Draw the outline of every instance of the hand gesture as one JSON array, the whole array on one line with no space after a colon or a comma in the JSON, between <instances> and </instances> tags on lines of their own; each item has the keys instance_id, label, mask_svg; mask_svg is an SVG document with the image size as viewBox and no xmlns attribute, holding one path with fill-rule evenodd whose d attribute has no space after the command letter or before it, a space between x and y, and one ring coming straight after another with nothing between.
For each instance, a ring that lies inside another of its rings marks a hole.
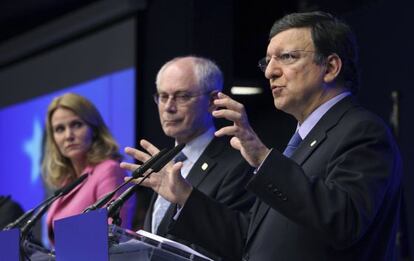
<instances>
[{"instance_id":1,"label":"hand gesture","mask_svg":"<svg viewBox=\"0 0 414 261\"><path fill-rule=\"evenodd\" d=\"M164 198L172 203L176 203L183 206L192 191L192 187L181 175L181 171L182 163L180 162L173 165L172 162L166 165L162 170L157 173L152 173L149 177L145 179L142 177L132 180L132 182L137 183L142 181L141 185L151 188ZM146 140L141 140L140 145L144 148L146 152L129 147L125 148L125 152L129 155L142 162L144 162L159 152L159 149ZM125 162L121 162L120 167L132 171L139 167L139 165Z\"/></svg>"},{"instance_id":2,"label":"hand gesture","mask_svg":"<svg viewBox=\"0 0 414 261\"><path fill-rule=\"evenodd\" d=\"M220 92L217 99L214 100L214 105L219 108L212 113L215 118L224 118L233 122L233 126L226 126L215 132L215 135L220 137L226 135L233 136L230 141L232 147L240 151L242 155L251 166L258 167L264 161L270 150L263 144L249 124L246 112L245 113L244 105L235 101L228 96Z\"/></svg>"}]
</instances>

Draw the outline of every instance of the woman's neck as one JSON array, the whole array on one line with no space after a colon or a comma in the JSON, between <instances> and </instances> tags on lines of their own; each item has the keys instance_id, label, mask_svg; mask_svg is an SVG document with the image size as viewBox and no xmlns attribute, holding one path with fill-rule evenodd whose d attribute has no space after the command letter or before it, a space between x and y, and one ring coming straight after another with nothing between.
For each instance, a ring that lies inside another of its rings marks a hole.
<instances>
[{"instance_id":1,"label":"woman's neck","mask_svg":"<svg viewBox=\"0 0 414 261\"><path fill-rule=\"evenodd\" d=\"M81 160L74 160L74 159L70 161L72 161L72 165L75 172L76 177L80 177L83 173L82 173L84 169L85 169L87 164L85 159Z\"/></svg>"}]
</instances>

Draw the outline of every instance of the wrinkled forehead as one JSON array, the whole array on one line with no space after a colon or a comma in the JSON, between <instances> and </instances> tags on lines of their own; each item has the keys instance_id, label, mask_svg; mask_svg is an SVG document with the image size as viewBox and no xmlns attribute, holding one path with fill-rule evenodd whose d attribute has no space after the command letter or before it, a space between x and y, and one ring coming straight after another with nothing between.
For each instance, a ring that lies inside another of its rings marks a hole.
<instances>
[{"instance_id":1,"label":"wrinkled forehead","mask_svg":"<svg viewBox=\"0 0 414 261\"><path fill-rule=\"evenodd\" d=\"M267 48L267 55L272 55L277 54L281 52L295 50L302 50L315 51L314 46L311 34L310 28L293 28L281 32L277 34L271 38Z\"/></svg>"}]
</instances>

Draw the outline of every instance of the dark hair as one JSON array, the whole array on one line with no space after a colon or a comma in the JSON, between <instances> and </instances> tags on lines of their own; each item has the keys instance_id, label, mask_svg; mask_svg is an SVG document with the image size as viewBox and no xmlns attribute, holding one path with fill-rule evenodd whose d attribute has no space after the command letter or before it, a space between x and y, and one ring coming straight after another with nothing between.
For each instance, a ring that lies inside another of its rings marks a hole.
<instances>
[{"instance_id":1,"label":"dark hair","mask_svg":"<svg viewBox=\"0 0 414 261\"><path fill-rule=\"evenodd\" d=\"M334 53L338 55L342 61L342 68L336 80L341 83L353 93L357 93L359 86L358 52L355 36L348 25L328 13L319 11L314 12L298 13L293 13L285 16L275 22L272 27L269 35L269 39L273 38L274 36L283 31L294 28L310 28L313 42L316 50L315 61L318 64L322 64L328 56Z\"/></svg>"}]
</instances>

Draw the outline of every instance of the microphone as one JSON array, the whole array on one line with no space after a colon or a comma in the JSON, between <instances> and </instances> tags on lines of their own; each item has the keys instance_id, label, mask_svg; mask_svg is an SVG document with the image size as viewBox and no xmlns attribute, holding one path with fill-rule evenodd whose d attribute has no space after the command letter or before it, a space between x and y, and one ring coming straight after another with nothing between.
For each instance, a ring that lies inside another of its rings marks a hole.
<instances>
[{"instance_id":1,"label":"microphone","mask_svg":"<svg viewBox=\"0 0 414 261\"><path fill-rule=\"evenodd\" d=\"M151 172L144 176L140 182L132 186L126 190L115 200L110 203L107 208L108 213L108 217L112 217L115 221L118 213L121 207L125 202L127 200L131 197L140 184L154 172L158 172L170 161L185 147L185 144L179 144L171 149L167 152L155 162L151 168Z\"/></svg>"},{"instance_id":2,"label":"microphone","mask_svg":"<svg viewBox=\"0 0 414 261\"><path fill-rule=\"evenodd\" d=\"M164 149L160 151L155 155L148 160L144 162L141 166L134 170L131 176L132 177L120 185L114 190L106 194L96 202L85 209L83 212L84 213L101 208L108 202L112 199L116 192L127 184L133 179L137 178L147 171L154 163L155 162L159 160L162 156L168 152L168 150L164 148Z\"/></svg>"},{"instance_id":3,"label":"microphone","mask_svg":"<svg viewBox=\"0 0 414 261\"><path fill-rule=\"evenodd\" d=\"M67 194L68 193L85 180L88 176L88 174L83 174L77 179L71 183L64 187L56 191L54 194L57 197L63 196Z\"/></svg>"},{"instance_id":4,"label":"microphone","mask_svg":"<svg viewBox=\"0 0 414 261\"><path fill-rule=\"evenodd\" d=\"M21 233L23 239L26 236L37 221L47 210L52 203L60 197L65 195L67 194L86 179L88 176L87 174L83 174L78 178L74 181L66 186L56 191L53 196L48 199L33 210L33 211L37 210L31 217L21 228Z\"/></svg>"},{"instance_id":5,"label":"microphone","mask_svg":"<svg viewBox=\"0 0 414 261\"><path fill-rule=\"evenodd\" d=\"M134 171L132 174L132 179L133 179L137 178L143 174L155 163L169 151L165 148L159 152L136 169Z\"/></svg>"},{"instance_id":6,"label":"microphone","mask_svg":"<svg viewBox=\"0 0 414 261\"><path fill-rule=\"evenodd\" d=\"M145 179L153 172L158 172L170 161L184 148L186 144L179 144L166 153L164 157L160 158L161 159L156 162L155 162L152 168L152 172L146 175L144 178Z\"/></svg>"},{"instance_id":7,"label":"microphone","mask_svg":"<svg viewBox=\"0 0 414 261\"><path fill-rule=\"evenodd\" d=\"M85 179L86 179L88 175L84 174L81 176L73 182L64 187L57 190L53 193L54 194L42 202L37 206L35 208L31 209L25 213L16 220L13 222L8 224L3 230L9 230L14 228L18 228L22 227L25 222L26 224L26 220L32 216L36 210L42 207L43 206L48 206L61 196L65 195L69 192L75 187L79 184Z\"/></svg>"}]
</instances>

